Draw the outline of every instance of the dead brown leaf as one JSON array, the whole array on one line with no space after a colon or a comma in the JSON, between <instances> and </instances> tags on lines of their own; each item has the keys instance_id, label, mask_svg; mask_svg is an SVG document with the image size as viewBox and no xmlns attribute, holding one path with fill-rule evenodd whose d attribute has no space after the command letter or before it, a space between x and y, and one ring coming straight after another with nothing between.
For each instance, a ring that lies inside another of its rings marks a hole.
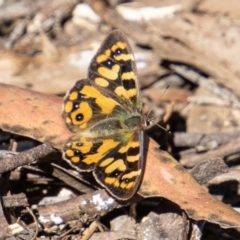
<instances>
[{"instance_id":1,"label":"dead brown leaf","mask_svg":"<svg viewBox=\"0 0 240 240\"><path fill-rule=\"evenodd\" d=\"M219 201L209 194L205 188L197 183L191 175L172 157L166 152L159 150L158 144L151 139L147 151L147 161L144 178L140 189L139 194L145 197L154 196L160 196L170 200L176 203L187 212L188 216L196 220L203 220L219 224L224 228L235 227L239 227L240 214L234 210L234 209Z\"/></svg>"},{"instance_id":2,"label":"dead brown leaf","mask_svg":"<svg viewBox=\"0 0 240 240\"><path fill-rule=\"evenodd\" d=\"M63 144L69 136L70 134L64 124L61 117L61 109L62 99L56 96L44 94L25 89L3 84L0 84L0 125L3 130L20 135L29 137L50 145L59 149L60 149Z\"/></svg>"},{"instance_id":3,"label":"dead brown leaf","mask_svg":"<svg viewBox=\"0 0 240 240\"><path fill-rule=\"evenodd\" d=\"M230 207L224 204L213 197L201 186L196 182L190 174L167 153L159 150L159 146L151 139L146 150L146 160L147 158L145 173L142 185L139 194L145 197L150 197L157 196L166 198L177 204L188 213L189 217L198 220L206 220L220 225L225 228L236 227L240 227L240 214L235 211ZM63 122L61 116L62 99L58 97L6 85L1 84L0 91L1 100L0 109L1 113L0 118L0 126L3 130L32 138L51 145L61 150L62 145L70 135Z\"/></svg>"}]
</instances>

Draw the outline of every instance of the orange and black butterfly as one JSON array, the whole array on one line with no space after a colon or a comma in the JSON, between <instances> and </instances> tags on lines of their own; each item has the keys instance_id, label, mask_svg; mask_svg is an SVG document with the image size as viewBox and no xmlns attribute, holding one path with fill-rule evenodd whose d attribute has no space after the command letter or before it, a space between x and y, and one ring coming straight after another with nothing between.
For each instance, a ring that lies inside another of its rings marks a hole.
<instances>
[{"instance_id":1,"label":"orange and black butterfly","mask_svg":"<svg viewBox=\"0 0 240 240\"><path fill-rule=\"evenodd\" d=\"M143 154L143 131L145 122L141 112L142 107L134 57L130 46L124 34L120 30L115 30L107 36L97 53L91 61L87 78L77 82L67 94L64 101L63 118L69 130L75 134L66 142L63 148L63 158L66 160L79 171L92 171L94 176L98 183L104 187L115 197L120 200L126 200L132 197L136 192L139 187L142 178L144 161Z\"/></svg>"}]
</instances>

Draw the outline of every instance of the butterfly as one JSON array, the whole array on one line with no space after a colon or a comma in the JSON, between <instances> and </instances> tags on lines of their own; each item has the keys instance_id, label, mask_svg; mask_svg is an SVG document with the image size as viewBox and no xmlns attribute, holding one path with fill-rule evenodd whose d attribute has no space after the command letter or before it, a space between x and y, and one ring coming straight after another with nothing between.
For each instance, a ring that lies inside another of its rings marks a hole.
<instances>
[{"instance_id":1,"label":"butterfly","mask_svg":"<svg viewBox=\"0 0 240 240\"><path fill-rule=\"evenodd\" d=\"M79 80L65 96L62 116L68 128L74 134L67 141L63 147L63 158L79 171L93 172L93 175L98 183L106 189L111 195L120 200L128 200L135 194L139 187L143 176L144 160L143 148L145 120L142 114L142 104L140 100L140 93L134 57L130 46L124 34L119 30L114 30L106 37L98 51L91 61L88 71L88 75L86 79Z\"/></svg>"}]
</instances>

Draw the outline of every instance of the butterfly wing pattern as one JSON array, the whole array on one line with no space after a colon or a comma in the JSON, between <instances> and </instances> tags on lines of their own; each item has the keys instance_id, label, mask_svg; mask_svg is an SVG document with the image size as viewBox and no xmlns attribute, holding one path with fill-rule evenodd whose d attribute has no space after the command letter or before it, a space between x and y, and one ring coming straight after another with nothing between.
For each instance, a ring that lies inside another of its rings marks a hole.
<instances>
[{"instance_id":1,"label":"butterfly wing pattern","mask_svg":"<svg viewBox=\"0 0 240 240\"><path fill-rule=\"evenodd\" d=\"M69 130L74 133L68 140L63 147L63 158L79 171L92 171L94 176L98 183L107 189L111 195L120 200L127 200L135 194L140 184L143 172L143 122L141 112L141 106L139 86L136 74L136 68L132 51L127 39L121 31L115 30L107 36L97 53L92 60L88 72L88 78L76 82L72 89L68 92L64 100L63 118Z\"/></svg>"}]
</instances>

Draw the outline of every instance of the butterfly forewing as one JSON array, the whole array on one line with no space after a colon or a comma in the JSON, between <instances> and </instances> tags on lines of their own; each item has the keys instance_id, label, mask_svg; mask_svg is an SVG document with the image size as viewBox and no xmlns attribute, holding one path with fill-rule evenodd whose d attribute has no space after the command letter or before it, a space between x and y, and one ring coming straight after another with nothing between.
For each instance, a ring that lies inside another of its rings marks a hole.
<instances>
[{"instance_id":1,"label":"butterfly forewing","mask_svg":"<svg viewBox=\"0 0 240 240\"><path fill-rule=\"evenodd\" d=\"M114 99L110 97L102 91L93 86L90 79L82 79L84 80L77 81L75 85L69 92L66 96L64 102L64 106L63 117L69 130L73 132L77 132L85 130L95 126L100 121L105 120L106 118L110 119L115 117L119 118L119 115L124 117L127 113L121 105Z\"/></svg>"},{"instance_id":2,"label":"butterfly forewing","mask_svg":"<svg viewBox=\"0 0 240 240\"><path fill-rule=\"evenodd\" d=\"M99 88L108 90L110 92L109 95L118 100L121 104L126 105L127 108L140 108L139 93L139 88L136 73L136 67L134 57L130 46L127 39L121 31L115 30L107 37L101 46L99 50L93 59L90 65L89 72L89 78L93 80L94 84Z\"/></svg>"},{"instance_id":3,"label":"butterfly forewing","mask_svg":"<svg viewBox=\"0 0 240 240\"><path fill-rule=\"evenodd\" d=\"M143 171L143 146L141 108L138 83L136 75L136 69L133 54L130 46L124 34L118 30L109 34L92 60L89 68L88 79L78 81L66 96L64 101L63 118L67 126L74 134L66 143L63 148L63 158L80 171L93 171L93 174L97 181L103 186L115 197L122 200L126 200L133 196L139 186Z\"/></svg>"}]
</instances>

